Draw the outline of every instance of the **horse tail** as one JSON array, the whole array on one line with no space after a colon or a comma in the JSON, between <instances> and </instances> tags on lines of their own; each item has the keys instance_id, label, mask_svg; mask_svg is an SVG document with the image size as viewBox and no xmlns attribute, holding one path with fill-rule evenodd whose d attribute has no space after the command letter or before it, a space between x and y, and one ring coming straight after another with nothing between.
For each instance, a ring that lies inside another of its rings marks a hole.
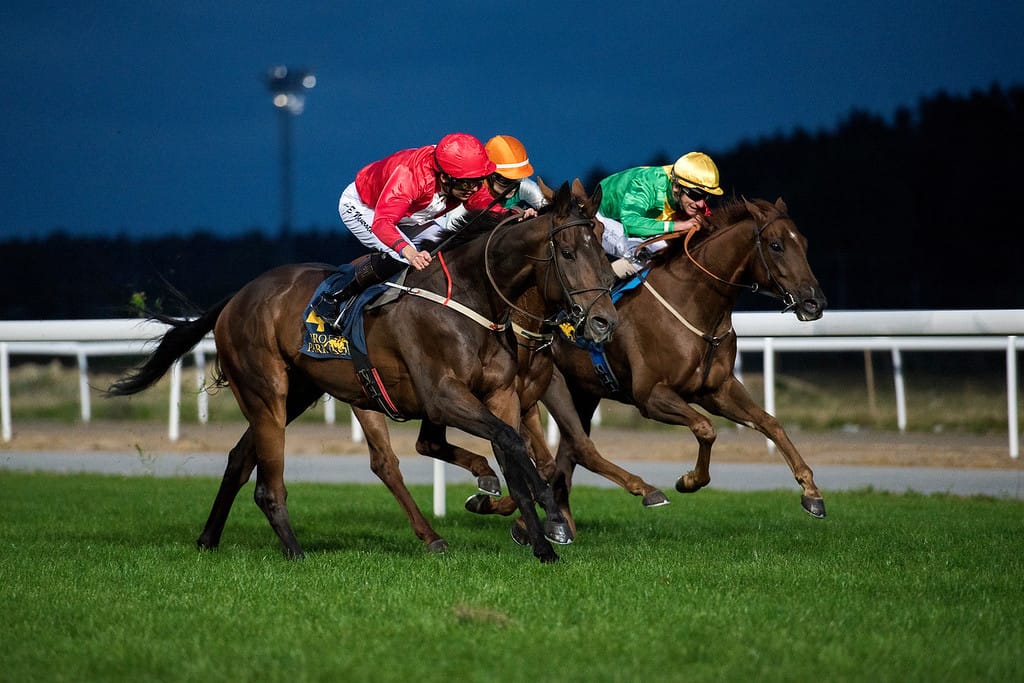
<instances>
[{"instance_id":1,"label":"horse tail","mask_svg":"<svg viewBox=\"0 0 1024 683\"><path fill-rule=\"evenodd\" d=\"M231 299L233 295L224 299L192 320L176 318L157 313L150 314L150 319L170 325L171 329L164 334L157 348L142 365L131 371L112 384L106 393L112 396L121 396L139 393L153 385L168 371L175 361L190 351L213 329L220 314Z\"/></svg>"}]
</instances>

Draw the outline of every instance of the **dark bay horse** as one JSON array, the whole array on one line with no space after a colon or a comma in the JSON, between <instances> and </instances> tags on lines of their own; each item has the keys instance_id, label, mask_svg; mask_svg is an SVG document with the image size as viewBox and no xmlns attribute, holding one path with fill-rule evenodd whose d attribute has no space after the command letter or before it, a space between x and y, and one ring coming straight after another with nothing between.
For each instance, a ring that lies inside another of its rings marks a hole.
<instances>
[{"instance_id":1,"label":"dark bay horse","mask_svg":"<svg viewBox=\"0 0 1024 683\"><path fill-rule=\"evenodd\" d=\"M568 503L573 471L578 464L619 484L651 506L668 502L662 491L602 457L589 437L592 417L601 399L608 398L636 406L644 417L670 424L688 426L700 445L695 468L678 478L676 490L693 493L710 483L709 465L716 432L712 422L691 404L759 431L777 445L802 489L802 508L815 517L825 517L824 501L807 465L777 419L760 408L734 374L737 344L730 317L740 292L757 291L777 297L804 322L821 318L827 303L807 260L807 241L790 217L784 201L745 200L729 202L713 214L711 229L694 234L691 239L675 239L655 257L641 285L623 295L617 305L621 320L613 341L604 347L609 368L617 381L617 389L601 381L589 351L559 339L554 346L556 371L542 401L559 427L561 436L555 461L556 476L551 480L564 513L575 529ZM523 419L536 453L544 454L544 435L536 408ZM474 512L510 514L516 510L507 499L491 501L478 496L475 504L466 507Z\"/></svg>"},{"instance_id":2,"label":"dark bay horse","mask_svg":"<svg viewBox=\"0 0 1024 683\"><path fill-rule=\"evenodd\" d=\"M426 270L409 272L405 283L414 291L365 314L365 333L370 359L397 412L408 418L424 418L437 425L449 425L490 441L511 495L524 517L534 555L544 563L558 560L548 536L562 543L572 538L547 483L537 474L518 429L521 411L516 390L517 363L515 347L503 330L510 303L532 287L539 293L538 307L530 313L547 319L562 311L578 322L583 334L596 340L607 339L617 323L617 314L607 294L608 265L590 219L582 215L567 183L561 186L549 210L533 219L496 228L478 220L475 240L463 233L460 246L449 245ZM214 331L221 377L229 385L249 426L229 455L227 466L209 517L197 543L200 548L217 548L232 502L255 468L257 477L254 498L291 558L304 555L289 520L283 475L285 427L325 393L356 408L377 410L379 405L365 394L350 359L317 359L301 354L304 310L317 287L334 269L324 264L296 264L270 270L192 321L159 317L171 326L152 355L136 370L117 381L109 390L114 395L134 394L150 386L210 331ZM371 468L387 482L387 473L399 471L397 459L377 452ZM443 305L423 300L415 291L440 293ZM420 536L431 550L445 543L435 534ZM534 503L544 508L547 516L542 528Z\"/></svg>"},{"instance_id":3,"label":"dark bay horse","mask_svg":"<svg viewBox=\"0 0 1024 683\"><path fill-rule=\"evenodd\" d=\"M535 405L544 393L555 369L550 349L555 321L530 313L544 307L540 292L532 286L512 305L511 334L517 348L518 362L516 390L522 410ZM449 442L447 436L446 426L423 419L416 444L417 453L465 468L477 477L477 485L483 498L501 495L499 478L485 458ZM392 447L386 417L380 412L353 407L353 414L360 423L371 454L371 463L398 462ZM374 464L373 469L385 482L409 517L418 536L429 539L437 536L407 490L398 468L379 468ZM572 186L572 198L582 218L591 220L599 242L603 225L595 218L601 199L600 185L591 197L586 194L578 179ZM540 458L541 475L547 480L554 475L554 460L545 448L546 457ZM608 293L615 277L609 267L604 285ZM521 544L523 535L520 527L513 527L514 537ZM553 199L554 193L541 182L541 186L549 200ZM507 499L514 509L514 502Z\"/></svg>"}]
</instances>

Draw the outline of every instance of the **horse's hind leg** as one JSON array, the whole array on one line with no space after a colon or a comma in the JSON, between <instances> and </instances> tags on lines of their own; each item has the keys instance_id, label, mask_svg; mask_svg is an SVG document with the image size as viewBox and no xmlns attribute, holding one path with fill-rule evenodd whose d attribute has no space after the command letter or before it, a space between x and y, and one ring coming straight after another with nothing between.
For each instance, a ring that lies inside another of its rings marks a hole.
<instances>
[{"instance_id":1,"label":"horse's hind leg","mask_svg":"<svg viewBox=\"0 0 1024 683\"><path fill-rule=\"evenodd\" d=\"M257 480L254 492L254 501L265 515L284 547L285 554L291 558L300 558L305 556L292 528L287 508L287 491L284 481L284 461L285 425L268 417L258 421L253 425L256 448L257 470Z\"/></svg>"},{"instance_id":2,"label":"horse's hind leg","mask_svg":"<svg viewBox=\"0 0 1024 683\"><path fill-rule=\"evenodd\" d=\"M237 494L243 485L247 483L256 464L256 457L251 427L249 427L229 453L227 465L217 494L209 516L202 532L197 540L197 546L201 549L213 549L219 546L221 536L229 513Z\"/></svg>"},{"instance_id":3,"label":"horse's hind leg","mask_svg":"<svg viewBox=\"0 0 1024 683\"><path fill-rule=\"evenodd\" d=\"M714 394L701 401L701 405L708 410L739 423L756 429L776 444L782 453L796 480L802 489L801 504L805 511L818 519L826 516L825 506L822 495L813 478L813 472L803 459L778 420L760 407L751 397L743 385L733 376Z\"/></svg>"},{"instance_id":4,"label":"horse's hind leg","mask_svg":"<svg viewBox=\"0 0 1024 683\"><path fill-rule=\"evenodd\" d=\"M228 455L228 462L217 494L209 516L202 532L197 540L197 546L201 549L213 549L218 547L230 510L239 491L249 480L257 462L257 456L253 429L249 427ZM317 400L321 392L315 387L309 384L301 386L293 386L287 400L287 418L289 422L293 420Z\"/></svg>"},{"instance_id":5,"label":"horse's hind leg","mask_svg":"<svg viewBox=\"0 0 1024 683\"><path fill-rule=\"evenodd\" d=\"M500 481L485 457L449 443L446 437L446 427L423 419L415 447L419 454L458 466L470 472L477 477L477 487L480 492L489 496L497 496L501 494Z\"/></svg>"},{"instance_id":6,"label":"horse's hind leg","mask_svg":"<svg viewBox=\"0 0 1024 683\"><path fill-rule=\"evenodd\" d=\"M405 485L400 469L399 461L391 445L386 419L383 414L353 407L353 413L361 425L369 448L371 469L385 484L408 517L414 533L427 545L427 550L431 552L445 552L448 548L448 544L431 526L421 511Z\"/></svg>"}]
</instances>

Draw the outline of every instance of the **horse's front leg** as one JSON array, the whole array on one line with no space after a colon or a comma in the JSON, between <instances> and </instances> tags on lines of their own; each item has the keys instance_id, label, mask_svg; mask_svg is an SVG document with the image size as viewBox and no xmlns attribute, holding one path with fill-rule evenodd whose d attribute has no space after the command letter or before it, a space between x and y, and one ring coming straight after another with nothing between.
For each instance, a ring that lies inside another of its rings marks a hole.
<instances>
[{"instance_id":1,"label":"horse's front leg","mask_svg":"<svg viewBox=\"0 0 1024 683\"><path fill-rule=\"evenodd\" d=\"M667 385L659 383L654 386L642 403L638 402L637 406L645 417L669 424L682 425L689 428L698 442L698 455L694 468L677 479L675 489L683 494L695 492L708 485L711 481L709 469L712 448L717 436L716 430L710 420L692 407L688 402L682 399L676 391Z\"/></svg>"},{"instance_id":2,"label":"horse's front leg","mask_svg":"<svg viewBox=\"0 0 1024 683\"><path fill-rule=\"evenodd\" d=\"M528 472L532 470L539 481L539 476L530 461L525 442L515 428L498 417L484 406L464 384L450 378L430 384L434 388L429 405L429 418L433 423L449 425L489 441L505 478L509 491L525 520L527 533L535 556L544 563L557 561L558 557L541 528L540 520L536 510ZM499 405L507 404L502 413L518 425L519 415L518 399L510 388L503 395L504 401L494 396L489 403L497 400ZM512 405L512 411L506 406L510 400Z\"/></svg>"},{"instance_id":3,"label":"horse's front leg","mask_svg":"<svg viewBox=\"0 0 1024 683\"><path fill-rule=\"evenodd\" d=\"M718 391L701 400L700 404L708 410L743 425L756 429L769 439L778 447L802 490L801 504L805 511L817 518L824 518L826 514L823 497L814 480L812 470L803 459L778 420L768 413L755 402L740 381L732 375Z\"/></svg>"},{"instance_id":4,"label":"horse's front leg","mask_svg":"<svg viewBox=\"0 0 1024 683\"><path fill-rule=\"evenodd\" d=\"M400 469L399 461L393 450L385 416L381 413L353 407L352 411L362 428L369 448L371 469L388 488L407 516L416 536L424 542L429 552L445 552L448 548L448 544L431 526L421 511L405 485Z\"/></svg>"},{"instance_id":5,"label":"horse's front leg","mask_svg":"<svg viewBox=\"0 0 1024 683\"><path fill-rule=\"evenodd\" d=\"M555 499L551 486L540 474L533 459L531 459L527 441L521 430L517 446L521 444L526 457L515 456L513 462L521 473L533 500L543 508L546 514L544 525L545 537L558 544L570 544L574 537L572 530ZM488 407L508 424L520 425L522 415L518 396L514 393L502 392L488 402ZM523 516L512 528L513 539L523 545L523 523L530 523L520 505L520 510ZM539 418L532 423L539 424Z\"/></svg>"},{"instance_id":6,"label":"horse's front leg","mask_svg":"<svg viewBox=\"0 0 1024 683\"><path fill-rule=\"evenodd\" d=\"M421 427L416 443L416 449L419 454L443 461L461 467L476 476L478 490L487 496L499 496L501 493L500 480L485 457L449 443L446 437L446 427L424 419L421 423Z\"/></svg>"}]
</instances>

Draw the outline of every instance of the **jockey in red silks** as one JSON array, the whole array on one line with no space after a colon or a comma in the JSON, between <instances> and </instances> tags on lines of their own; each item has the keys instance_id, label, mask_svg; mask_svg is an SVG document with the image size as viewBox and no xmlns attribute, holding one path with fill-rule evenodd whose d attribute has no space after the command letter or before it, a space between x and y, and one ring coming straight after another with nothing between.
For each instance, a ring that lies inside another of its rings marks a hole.
<instances>
[{"instance_id":1,"label":"jockey in red silks","mask_svg":"<svg viewBox=\"0 0 1024 683\"><path fill-rule=\"evenodd\" d=\"M337 302L351 297L370 285L383 281L408 265L418 270L425 268L432 259L430 254L417 248L418 241L426 234L434 234L439 227L435 220L460 205L481 187L484 179L495 171L495 165L488 157L482 143L474 136L463 133L453 133L445 136L435 145L403 150L368 165L358 172L354 181L346 187L339 200L339 213L344 224L360 241L374 252L355 261L356 277L348 286L329 295Z\"/></svg>"}]
</instances>

